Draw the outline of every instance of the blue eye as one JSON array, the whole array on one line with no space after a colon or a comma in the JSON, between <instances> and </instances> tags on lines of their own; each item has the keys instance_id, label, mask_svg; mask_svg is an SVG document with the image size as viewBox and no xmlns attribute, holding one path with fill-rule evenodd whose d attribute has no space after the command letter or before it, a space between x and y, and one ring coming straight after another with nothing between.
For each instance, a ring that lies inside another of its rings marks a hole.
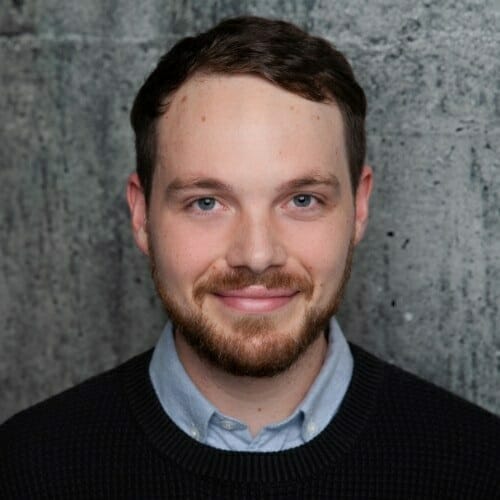
<instances>
[{"instance_id":1,"label":"blue eye","mask_svg":"<svg viewBox=\"0 0 500 500\"><path fill-rule=\"evenodd\" d=\"M313 199L312 195L305 194L301 194L293 197L293 201L296 207L297 206L298 207L305 208L311 205Z\"/></svg>"},{"instance_id":2,"label":"blue eye","mask_svg":"<svg viewBox=\"0 0 500 500\"><path fill-rule=\"evenodd\" d=\"M198 208L203 211L208 211L213 209L215 205L216 201L214 198L206 197L207 198L202 198L198 199L195 203L197 207Z\"/></svg>"}]
</instances>

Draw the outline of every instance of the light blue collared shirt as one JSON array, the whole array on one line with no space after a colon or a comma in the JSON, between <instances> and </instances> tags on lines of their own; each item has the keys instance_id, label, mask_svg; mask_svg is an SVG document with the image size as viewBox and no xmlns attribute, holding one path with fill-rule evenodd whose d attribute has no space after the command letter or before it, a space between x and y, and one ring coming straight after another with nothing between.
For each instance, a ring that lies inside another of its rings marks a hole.
<instances>
[{"instance_id":1,"label":"light blue collared shirt","mask_svg":"<svg viewBox=\"0 0 500 500\"><path fill-rule=\"evenodd\" d=\"M201 394L188 375L178 357L174 341L172 323L168 322L154 350L149 370L152 383L163 409L178 427L193 438L207 445L224 450L269 452L283 450L299 446L311 440L324 429L336 413L344 397L352 376L353 360L348 344L336 320L331 318L327 353L321 370L302 402L289 417L280 422L271 424L263 428L256 437L252 437L246 424L222 413Z\"/></svg>"}]
</instances>

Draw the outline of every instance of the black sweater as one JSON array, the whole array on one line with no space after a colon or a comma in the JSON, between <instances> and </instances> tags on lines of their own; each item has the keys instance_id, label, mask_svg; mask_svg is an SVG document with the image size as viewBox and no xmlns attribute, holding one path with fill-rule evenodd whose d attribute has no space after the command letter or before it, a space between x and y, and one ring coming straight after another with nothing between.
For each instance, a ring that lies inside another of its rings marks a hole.
<instances>
[{"instance_id":1,"label":"black sweater","mask_svg":"<svg viewBox=\"0 0 500 500\"><path fill-rule=\"evenodd\" d=\"M340 409L326 429L308 444L292 449L274 453L232 452L218 450L196 442L176 427L161 408L149 379L148 370L150 351L15 416L0 427L0 499L171 499L340 499L500 499L500 419L442 390L376 358L355 346L351 346L354 357L353 379Z\"/></svg>"}]
</instances>

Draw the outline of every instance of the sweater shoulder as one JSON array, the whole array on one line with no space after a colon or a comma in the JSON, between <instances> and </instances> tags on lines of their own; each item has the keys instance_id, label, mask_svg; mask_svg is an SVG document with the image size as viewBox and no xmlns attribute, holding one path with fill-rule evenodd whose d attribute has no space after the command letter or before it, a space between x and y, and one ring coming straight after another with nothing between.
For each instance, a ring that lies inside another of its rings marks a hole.
<instances>
[{"instance_id":1,"label":"sweater shoulder","mask_svg":"<svg viewBox=\"0 0 500 500\"><path fill-rule=\"evenodd\" d=\"M401 459L411 460L415 464L421 462L422 467L432 467L436 470L455 470L453 477L482 477L485 481L490 480L500 487L500 418L484 409L450 392L403 369L383 361L377 360L382 364L384 374L378 389L377 400L371 424L366 430L368 438L375 436L383 436L388 450L398 449ZM358 347L354 346L355 363L364 364L364 359L378 359Z\"/></svg>"},{"instance_id":2,"label":"sweater shoulder","mask_svg":"<svg viewBox=\"0 0 500 500\"><path fill-rule=\"evenodd\" d=\"M474 423L483 429L491 429L498 432L500 428L500 417L429 381L402 368L382 360L355 345L351 345L356 363L365 364L366 360L380 364L384 372L383 382L379 389L379 406L383 406L389 414L400 415L407 415L416 426L420 422L424 425L428 424L431 417L450 425L470 425ZM496 437L500 439L500 434Z\"/></svg>"},{"instance_id":3,"label":"sweater shoulder","mask_svg":"<svg viewBox=\"0 0 500 500\"><path fill-rule=\"evenodd\" d=\"M394 410L405 411L419 417L424 424L428 424L431 418L434 419L435 424L440 423L450 427L469 428L469 434L471 426L481 432L493 431L498 442L500 438L500 418L487 410L437 385L394 365L388 365L387 372L387 383L385 397L391 400Z\"/></svg>"},{"instance_id":4,"label":"sweater shoulder","mask_svg":"<svg viewBox=\"0 0 500 500\"><path fill-rule=\"evenodd\" d=\"M123 389L124 372L134 366L147 370L147 362L150 357L150 350L112 369L92 377L71 388L66 390L14 415L0 426L0 463L5 460L12 464L17 458L25 460L36 455L42 455L57 448L59 444L66 446L72 442L78 442L83 435L91 439L93 434L100 435L109 431L119 422L125 418L127 402Z\"/></svg>"}]
</instances>

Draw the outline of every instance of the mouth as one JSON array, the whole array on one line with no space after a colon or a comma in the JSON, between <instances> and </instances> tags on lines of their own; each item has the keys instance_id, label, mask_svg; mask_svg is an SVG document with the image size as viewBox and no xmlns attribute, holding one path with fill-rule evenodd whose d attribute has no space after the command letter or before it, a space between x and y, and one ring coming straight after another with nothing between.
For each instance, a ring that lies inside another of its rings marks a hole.
<instances>
[{"instance_id":1,"label":"mouth","mask_svg":"<svg viewBox=\"0 0 500 500\"><path fill-rule=\"evenodd\" d=\"M222 304L232 309L245 313L265 313L272 312L283 307L292 301L300 292L294 289L278 288L270 289L260 286L251 286L245 288L233 290L227 290L219 292L213 294Z\"/></svg>"}]
</instances>

